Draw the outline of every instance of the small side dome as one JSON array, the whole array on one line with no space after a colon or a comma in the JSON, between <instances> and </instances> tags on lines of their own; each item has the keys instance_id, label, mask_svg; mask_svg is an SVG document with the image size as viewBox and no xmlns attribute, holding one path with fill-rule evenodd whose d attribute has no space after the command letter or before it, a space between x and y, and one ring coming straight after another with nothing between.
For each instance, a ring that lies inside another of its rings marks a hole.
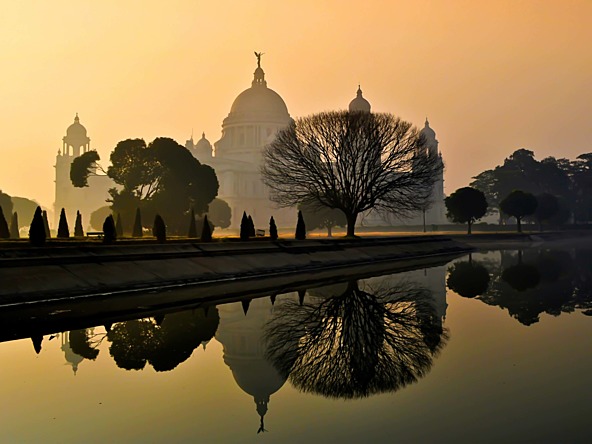
<instances>
[{"instance_id":1,"label":"small side dome","mask_svg":"<svg viewBox=\"0 0 592 444\"><path fill-rule=\"evenodd\" d=\"M204 132L201 139L195 144L195 151L198 159L200 160L207 159L212 157L212 145L205 136L205 132Z\"/></svg>"},{"instance_id":2,"label":"small side dome","mask_svg":"<svg viewBox=\"0 0 592 444\"><path fill-rule=\"evenodd\" d=\"M436 138L436 134L434 130L429 126L429 122L427 118L426 118L424 127L420 132L420 134L427 138L429 140L435 140Z\"/></svg>"},{"instance_id":3,"label":"small side dome","mask_svg":"<svg viewBox=\"0 0 592 444\"><path fill-rule=\"evenodd\" d=\"M369 102L363 97L361 89L359 85L357 92L357 96L350 102L349 107L349 112L371 112L371 106Z\"/></svg>"},{"instance_id":4,"label":"small side dome","mask_svg":"<svg viewBox=\"0 0 592 444\"><path fill-rule=\"evenodd\" d=\"M87 136L87 131L85 127L81 124L80 125L78 114L76 114L74 121L74 123L70 125L67 129L66 133L67 137L72 138L86 138Z\"/></svg>"}]
</instances>

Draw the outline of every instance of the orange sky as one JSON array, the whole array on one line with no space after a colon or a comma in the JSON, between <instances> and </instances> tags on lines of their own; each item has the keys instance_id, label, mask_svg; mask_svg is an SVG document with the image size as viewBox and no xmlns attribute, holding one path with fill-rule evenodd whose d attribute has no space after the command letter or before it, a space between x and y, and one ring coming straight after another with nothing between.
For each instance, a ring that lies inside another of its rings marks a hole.
<instances>
[{"instance_id":1,"label":"orange sky","mask_svg":"<svg viewBox=\"0 0 592 444\"><path fill-rule=\"evenodd\" d=\"M106 159L118 140L139 136L149 141L158 136L169 136L182 143L194 132L205 132L212 143L219 138L221 123L236 95L249 86L256 65L253 50L265 52L262 63L269 86L283 97L293 118L327 109L344 108L354 96L359 81L374 110L392 112L421 126L427 115L440 142L446 165L446 192L468 184L470 177L498 164L517 148L528 147L540 158L550 155L570 158L592 150L592 127L589 123L592 107L592 1L458 1L448 0L380 1L318 0L280 1L120 0L87 1L55 0L48 2L21 0L3 3L0 19L0 136L1 142L0 189L10 194L34 198L47 206L52 205L55 155L76 111L88 130L92 146Z\"/></svg>"}]
</instances>

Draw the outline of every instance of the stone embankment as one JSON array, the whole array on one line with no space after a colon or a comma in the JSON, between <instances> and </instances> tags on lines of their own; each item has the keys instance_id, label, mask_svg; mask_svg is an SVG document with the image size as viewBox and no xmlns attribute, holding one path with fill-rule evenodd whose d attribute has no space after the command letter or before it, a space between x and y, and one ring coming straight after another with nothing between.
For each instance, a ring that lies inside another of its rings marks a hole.
<instances>
[{"instance_id":1,"label":"stone embankment","mask_svg":"<svg viewBox=\"0 0 592 444\"><path fill-rule=\"evenodd\" d=\"M103 297L113 294L153 291L190 286L226 284L230 282L237 284L278 277L327 275L375 267L385 268L384 264L399 263L399 270L403 262L458 255L471 250L466 245L445 236L414 237L371 238L348 240L312 240L308 241L194 243L117 245L11 249L3 251L0 257L0 305L14 305L95 295Z\"/></svg>"}]
</instances>

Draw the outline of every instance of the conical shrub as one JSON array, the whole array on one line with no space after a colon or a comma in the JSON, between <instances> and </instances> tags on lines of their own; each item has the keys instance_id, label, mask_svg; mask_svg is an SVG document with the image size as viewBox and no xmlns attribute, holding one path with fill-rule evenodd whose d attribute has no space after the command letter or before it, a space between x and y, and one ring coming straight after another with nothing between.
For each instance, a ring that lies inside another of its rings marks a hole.
<instances>
[{"instance_id":1,"label":"conical shrub","mask_svg":"<svg viewBox=\"0 0 592 444\"><path fill-rule=\"evenodd\" d=\"M117 238L117 234L114 220L112 215L108 215L103 224L103 243L107 244L111 244L115 242Z\"/></svg>"},{"instance_id":2,"label":"conical shrub","mask_svg":"<svg viewBox=\"0 0 592 444\"><path fill-rule=\"evenodd\" d=\"M0 238L5 239L9 239L10 237L10 231L6 220L4 216L2 207L0 205Z\"/></svg>"},{"instance_id":3,"label":"conical shrub","mask_svg":"<svg viewBox=\"0 0 592 444\"><path fill-rule=\"evenodd\" d=\"M160 243L164 243L166 240L166 226L163 219L162 218L159 214L156 214L153 226L153 234Z\"/></svg>"},{"instance_id":4,"label":"conical shrub","mask_svg":"<svg viewBox=\"0 0 592 444\"><path fill-rule=\"evenodd\" d=\"M32 245L38 247L43 246L46 240L46 236L45 225L41 209L38 205L34 214L32 221L30 225L29 234L29 240Z\"/></svg>"},{"instance_id":5,"label":"conical shrub","mask_svg":"<svg viewBox=\"0 0 592 444\"><path fill-rule=\"evenodd\" d=\"M295 239L298 240L305 240L306 238L306 229L305 224L302 213L301 211L298 211L298 216L295 234Z\"/></svg>"},{"instance_id":6,"label":"conical shrub","mask_svg":"<svg viewBox=\"0 0 592 444\"><path fill-rule=\"evenodd\" d=\"M248 219L245 211L244 210L243 215L241 220L240 229L240 238L243 242L244 241L248 240L250 232L250 228Z\"/></svg>"},{"instance_id":7,"label":"conical shrub","mask_svg":"<svg viewBox=\"0 0 592 444\"><path fill-rule=\"evenodd\" d=\"M143 237L143 228L141 219L141 215L140 208L137 208L136 212L135 217L132 234L132 237L137 237L135 238Z\"/></svg>"},{"instance_id":8,"label":"conical shrub","mask_svg":"<svg viewBox=\"0 0 592 444\"><path fill-rule=\"evenodd\" d=\"M42 213L43 220L45 233L47 239L51 238L51 234L48 221L47 212L46 210L43 210Z\"/></svg>"},{"instance_id":9,"label":"conical shrub","mask_svg":"<svg viewBox=\"0 0 592 444\"><path fill-rule=\"evenodd\" d=\"M61 210L58 227L57 237L60 238L69 238L69 229L65 212L64 208L61 209Z\"/></svg>"},{"instance_id":10,"label":"conical shrub","mask_svg":"<svg viewBox=\"0 0 592 444\"><path fill-rule=\"evenodd\" d=\"M255 229L254 223L252 218L249 214L248 218L249 236L250 237L255 237L256 234Z\"/></svg>"},{"instance_id":11,"label":"conical shrub","mask_svg":"<svg viewBox=\"0 0 592 444\"><path fill-rule=\"evenodd\" d=\"M75 229L74 236L77 237L84 237L84 233L82 225L82 217L79 211L77 211L76 219L75 224Z\"/></svg>"},{"instance_id":12,"label":"conical shrub","mask_svg":"<svg viewBox=\"0 0 592 444\"><path fill-rule=\"evenodd\" d=\"M12 215L10 227L10 236L12 239L16 239L20 238L18 216L17 212L14 212Z\"/></svg>"},{"instance_id":13,"label":"conical shrub","mask_svg":"<svg viewBox=\"0 0 592 444\"><path fill-rule=\"evenodd\" d=\"M190 212L190 216L188 232L188 238L197 238L197 231L194 208L193 210L193 207Z\"/></svg>"},{"instance_id":14,"label":"conical shrub","mask_svg":"<svg viewBox=\"0 0 592 444\"><path fill-rule=\"evenodd\" d=\"M212 233L210 224L208 220L207 215L204 216L202 231L200 240L203 242L211 242L212 240Z\"/></svg>"},{"instance_id":15,"label":"conical shrub","mask_svg":"<svg viewBox=\"0 0 592 444\"><path fill-rule=\"evenodd\" d=\"M269 231L270 239L273 240L277 240L278 238L278 233L276 224L274 219L273 216L270 218L269 227Z\"/></svg>"}]
</instances>

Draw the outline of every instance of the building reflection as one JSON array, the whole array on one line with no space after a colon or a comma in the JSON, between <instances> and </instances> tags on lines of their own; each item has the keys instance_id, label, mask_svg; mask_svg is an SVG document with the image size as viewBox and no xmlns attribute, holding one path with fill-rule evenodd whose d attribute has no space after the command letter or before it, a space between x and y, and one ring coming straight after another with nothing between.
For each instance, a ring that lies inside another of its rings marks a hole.
<instances>
[{"instance_id":1,"label":"building reflection","mask_svg":"<svg viewBox=\"0 0 592 444\"><path fill-rule=\"evenodd\" d=\"M267 346L263 335L264 327L271 318L277 305L281 305L284 297L282 295L274 307L268 298L261 298L239 303L222 305L218 307L220 315L220 324L215 337L223 346L223 359L232 372L233 378L242 390L253 397L260 420L259 433L264 431L264 418L268 410L271 395L277 392L284 384L287 378L281 375L265 357Z\"/></svg>"}]
</instances>

